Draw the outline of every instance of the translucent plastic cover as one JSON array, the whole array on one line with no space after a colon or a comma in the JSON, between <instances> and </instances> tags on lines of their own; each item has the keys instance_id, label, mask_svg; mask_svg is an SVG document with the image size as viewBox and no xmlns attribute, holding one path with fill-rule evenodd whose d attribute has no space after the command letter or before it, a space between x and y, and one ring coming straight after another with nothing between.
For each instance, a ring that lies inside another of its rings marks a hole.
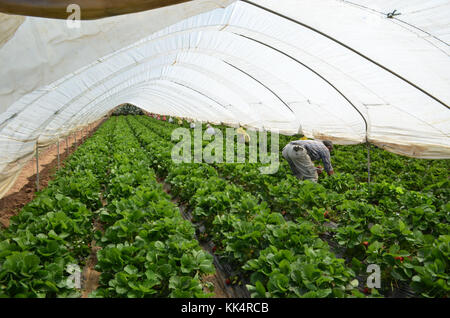
<instances>
[{"instance_id":1,"label":"translucent plastic cover","mask_svg":"<svg viewBox=\"0 0 450 318\"><path fill-rule=\"evenodd\" d=\"M396 1L372 1L304 0L194 1L165 8L99 20L82 21L80 29L68 29L65 20L0 15L0 197L9 189L23 165L33 154L37 145L44 146L98 119L120 104L131 103L151 112L220 123L280 131L287 134L301 133L311 138L328 139L341 144L369 142L393 152L419 158L450 158L450 45L450 1L435 0L429 1L402 0Z\"/></svg>"}]
</instances>

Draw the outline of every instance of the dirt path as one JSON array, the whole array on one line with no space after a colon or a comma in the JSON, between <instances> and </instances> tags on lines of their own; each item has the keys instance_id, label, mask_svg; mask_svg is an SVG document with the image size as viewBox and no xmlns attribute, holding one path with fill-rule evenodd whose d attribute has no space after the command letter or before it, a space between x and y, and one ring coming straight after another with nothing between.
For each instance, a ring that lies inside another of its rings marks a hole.
<instances>
[{"instance_id":1,"label":"dirt path","mask_svg":"<svg viewBox=\"0 0 450 318\"><path fill-rule=\"evenodd\" d=\"M20 210L35 197L36 185L36 160L34 157L25 165L13 186L0 201L0 227L9 227L9 219L13 216L19 213ZM52 178L57 169L58 162L57 157L57 143L41 150L39 154L39 188L44 189ZM76 138L77 144L71 135L66 145L66 139L60 140L60 156L61 166L64 166L64 160L75 151L77 147L83 143L85 139L90 137L104 120L102 120L93 124L90 132L78 132Z\"/></svg>"},{"instance_id":2,"label":"dirt path","mask_svg":"<svg viewBox=\"0 0 450 318\"><path fill-rule=\"evenodd\" d=\"M97 289L99 285L99 280L101 273L95 270L95 267L98 261L97 256L97 252L102 248L96 245L96 240L91 241L91 253L87 261L82 274L83 285L82 286L82 293L81 298L88 298L90 293L91 293ZM103 224L97 220L93 220L93 231L99 231L104 232Z\"/></svg>"},{"instance_id":3,"label":"dirt path","mask_svg":"<svg viewBox=\"0 0 450 318\"><path fill-rule=\"evenodd\" d=\"M99 281L101 273L95 270L95 267L98 261L97 256L97 252L102 248L96 244L95 238L91 243L91 253L87 260L85 268L83 269L82 278L83 283L82 288L82 293L81 298L88 298L90 294L97 289L99 285ZM104 225L97 217L93 221L93 232L100 231L103 235L105 231ZM107 206L107 202L103 195L105 188L100 194L103 207Z\"/></svg>"}]
</instances>

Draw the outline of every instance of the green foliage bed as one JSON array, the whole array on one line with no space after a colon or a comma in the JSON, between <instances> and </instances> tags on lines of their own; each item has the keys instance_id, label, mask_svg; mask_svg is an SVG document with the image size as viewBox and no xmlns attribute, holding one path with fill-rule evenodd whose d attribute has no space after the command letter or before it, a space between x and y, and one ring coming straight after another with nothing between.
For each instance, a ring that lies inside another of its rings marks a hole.
<instances>
[{"instance_id":1,"label":"green foliage bed","mask_svg":"<svg viewBox=\"0 0 450 318\"><path fill-rule=\"evenodd\" d=\"M367 185L366 146L336 146L331 160L337 174L330 177L321 176L318 184L296 179L280 155L281 164L276 174L266 175L260 173L261 163L224 164L188 163L175 164L170 157L175 142L171 140L172 130L180 126L142 116L120 116L111 118L73 155L48 188L44 190L13 219L9 228L0 232L0 297L76 297L80 294L69 278L71 264L84 265L91 250L89 245L94 239L100 247L96 269L101 272L100 286L90 297L208 297L200 277L214 272L211 255L201 249L195 235L214 244L214 253L238 270L240 274L230 280L231 284L246 284L253 297L391 297L396 290L407 288L418 297L447 297L449 293L449 246L450 190L448 173L450 165L448 160L420 160L403 157L372 147L371 184ZM366 287L367 267L371 263L381 267L381 289ZM177 207L171 202L171 196L178 198L186 205L193 217L193 223L183 220ZM172 187L170 196L164 192L157 178L163 178ZM280 136L280 148L289 141L300 137ZM92 227L95 221L104 225L104 232Z\"/></svg>"}]
</instances>

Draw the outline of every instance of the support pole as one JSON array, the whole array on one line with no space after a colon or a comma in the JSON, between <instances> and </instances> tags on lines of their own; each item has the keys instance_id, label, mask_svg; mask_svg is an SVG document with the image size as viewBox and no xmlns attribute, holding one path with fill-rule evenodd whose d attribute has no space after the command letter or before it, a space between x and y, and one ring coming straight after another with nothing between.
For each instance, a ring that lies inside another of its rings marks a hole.
<instances>
[{"instance_id":1,"label":"support pole","mask_svg":"<svg viewBox=\"0 0 450 318\"><path fill-rule=\"evenodd\" d=\"M36 151L35 155L36 161L36 188L38 192L39 190L39 156L38 149L38 145L36 142Z\"/></svg>"},{"instance_id":2,"label":"support pole","mask_svg":"<svg viewBox=\"0 0 450 318\"><path fill-rule=\"evenodd\" d=\"M65 140L66 138L66 151L68 157L68 136L66 136Z\"/></svg>"},{"instance_id":3,"label":"support pole","mask_svg":"<svg viewBox=\"0 0 450 318\"><path fill-rule=\"evenodd\" d=\"M369 197L371 193L370 189L371 191L370 185L371 181L371 177L370 164L371 164L370 159L370 143L368 142L366 142L367 148L367 163L368 179L368 183Z\"/></svg>"},{"instance_id":4,"label":"support pole","mask_svg":"<svg viewBox=\"0 0 450 318\"><path fill-rule=\"evenodd\" d=\"M370 163L371 165L370 158L370 145L371 144L367 143L367 161L368 177L368 181L369 185L371 181L370 170Z\"/></svg>"},{"instance_id":5,"label":"support pole","mask_svg":"<svg viewBox=\"0 0 450 318\"><path fill-rule=\"evenodd\" d=\"M57 158L58 170L60 170L60 142L59 142L60 140L58 135L57 146Z\"/></svg>"}]
</instances>

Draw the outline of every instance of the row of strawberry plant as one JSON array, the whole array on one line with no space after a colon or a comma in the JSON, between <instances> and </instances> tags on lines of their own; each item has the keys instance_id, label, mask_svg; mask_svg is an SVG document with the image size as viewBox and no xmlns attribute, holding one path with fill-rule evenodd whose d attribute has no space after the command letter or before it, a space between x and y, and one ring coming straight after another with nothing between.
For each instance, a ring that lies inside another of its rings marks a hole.
<instances>
[{"instance_id":1,"label":"row of strawberry plant","mask_svg":"<svg viewBox=\"0 0 450 318\"><path fill-rule=\"evenodd\" d=\"M106 169L108 165L108 146L110 137L114 130L114 123L108 123L104 125L73 154L46 189L38 193L33 201L24 207L18 215L11 218L11 224L8 229L0 231L0 297L74 297L79 295L73 280L69 278L76 268L74 265L83 266L86 259L90 252L89 245L93 237L92 232L92 220L94 216L93 212L101 206L100 197L101 185L106 175Z\"/></svg>"},{"instance_id":2,"label":"row of strawberry plant","mask_svg":"<svg viewBox=\"0 0 450 318\"><path fill-rule=\"evenodd\" d=\"M221 175L258 193L269 202L272 209L283 211L295 216L301 215L322 223L326 221L324 216L331 217L342 225L337 231L336 239L339 244L347 248L347 254L356 271L362 271L365 264L375 262L384 268L383 279L386 287L399 281L409 282L416 291L424 296L445 296L448 292L448 280L447 267L448 251L442 248L448 245L448 233L449 203L439 206L442 200L433 198L432 194L408 191L401 187L384 182L371 184L370 192L367 184L358 184L350 174L338 174L321 182L328 188L306 182L299 182L294 178L286 177L285 173L273 175L261 175L257 169L261 164L230 165L220 163L217 167ZM164 123L157 122L158 130L169 134L174 125L165 131L160 128ZM340 193L328 190L333 189ZM439 242L433 242L435 238ZM434 259L429 255L434 255Z\"/></svg>"},{"instance_id":3,"label":"row of strawberry plant","mask_svg":"<svg viewBox=\"0 0 450 318\"><path fill-rule=\"evenodd\" d=\"M172 186L172 193L189 202L195 222L200 222L205 228L205 234L213 240L216 245L215 252L250 274L250 288L254 296L283 297L323 297L330 296L341 297L352 295L362 296L355 288L354 272L344 266L342 259L338 259L330 251L326 243L318 238L314 224L300 218L294 221L286 221L280 213L272 213L265 203L260 204L258 199L238 186L231 184L220 178L214 168L204 164L184 164L174 165L171 160L170 151L173 145L167 138L161 138L162 127L151 127L151 123L145 119L132 118L133 127L152 157L155 168L164 176L168 174L167 180Z\"/></svg>"},{"instance_id":4,"label":"row of strawberry plant","mask_svg":"<svg viewBox=\"0 0 450 318\"><path fill-rule=\"evenodd\" d=\"M413 191L407 191L400 187L384 183L374 183L370 185L370 195L367 184L359 185L356 190L350 189L342 194L329 190L321 185L308 182L300 182L291 176L280 179L274 176L259 176L256 167L244 166L222 165L219 169L222 175L248 187L257 187L260 194L270 203L270 207L278 211L284 211L293 216L301 215L321 223L327 222L330 218L339 224L337 230L327 229L336 232L335 241L346 249L346 254L357 272L362 274L368 264L378 264L383 270L382 278L385 283L385 290L392 289L390 285L401 281L410 284L416 292L424 296L446 296L449 291L448 258L450 204L446 203L439 207L435 206L430 194ZM337 177L333 176L324 182L331 182Z\"/></svg>"},{"instance_id":5,"label":"row of strawberry plant","mask_svg":"<svg viewBox=\"0 0 450 318\"><path fill-rule=\"evenodd\" d=\"M95 268L101 272L99 288L90 295L90 297L205 297L212 295L203 291L205 286L201 281L201 276L213 273L212 257L201 249L195 237L195 231L191 223L182 219L178 209L163 190L150 166L149 158L133 134L124 117L113 118L117 126L112 157L112 164L106 191L108 204L98 212L105 229L104 234L97 233L98 244L103 248L97 254L98 262Z\"/></svg>"},{"instance_id":6,"label":"row of strawberry plant","mask_svg":"<svg viewBox=\"0 0 450 318\"><path fill-rule=\"evenodd\" d=\"M228 165L218 164L218 168L222 175L249 188L256 189L261 196L270 203L271 208L280 211L285 211L293 216L301 215L322 223L331 218L339 224L334 240L345 249L346 255L357 273L364 274L368 264L377 264L383 269L382 276L385 293L393 289L391 285L398 286L398 281L408 283L419 294L426 297L442 297L449 294L449 285L448 262L450 204L434 197L431 193L424 193L406 190L402 187L384 182L368 184L357 184L349 174L339 174L323 180L321 185L308 182L300 182L294 178L277 175L264 176L258 173L258 165ZM336 189L339 193L329 189Z\"/></svg>"},{"instance_id":7,"label":"row of strawberry plant","mask_svg":"<svg viewBox=\"0 0 450 318\"><path fill-rule=\"evenodd\" d=\"M399 281L406 282L412 286L415 291L425 297L446 296L449 291L448 256L450 205L447 200L442 201L440 196L434 197L432 193L409 191L400 186L387 183L357 184L350 174L338 174L322 181L327 188L307 182L300 182L293 178L280 177L280 173L273 175L261 175L257 169L262 165L230 165L218 164L217 166L222 175L249 188L255 189L270 203L270 207L279 211L283 210L295 215L301 215L322 223L326 221L325 217L331 217L341 225L337 230L336 241L346 249L346 254L357 272L363 274L367 265L373 263L378 264L383 269L382 278L385 283L386 290ZM446 175L440 175L441 179L447 180ZM329 190L334 188L338 193Z\"/></svg>"},{"instance_id":8,"label":"row of strawberry plant","mask_svg":"<svg viewBox=\"0 0 450 318\"><path fill-rule=\"evenodd\" d=\"M450 195L450 189L449 185L450 181L447 177L450 166L449 160L432 160L412 158L397 155L372 145L370 148L372 181L378 183L386 182L390 184L394 184L399 185L408 190L431 192L444 203L447 202ZM335 145L335 150L331 159L333 164L339 168L338 171L353 182L357 184L367 181L367 149L366 145L359 145L345 146ZM280 143L283 146L293 140L300 139L302 135L287 136L283 135L279 135ZM180 127L175 123L164 122L150 119L157 125L173 128ZM228 126L219 125L214 128L224 131ZM270 132L268 132L268 143L270 146ZM185 122L182 127L188 127ZM205 128L204 123L201 127Z\"/></svg>"}]
</instances>

